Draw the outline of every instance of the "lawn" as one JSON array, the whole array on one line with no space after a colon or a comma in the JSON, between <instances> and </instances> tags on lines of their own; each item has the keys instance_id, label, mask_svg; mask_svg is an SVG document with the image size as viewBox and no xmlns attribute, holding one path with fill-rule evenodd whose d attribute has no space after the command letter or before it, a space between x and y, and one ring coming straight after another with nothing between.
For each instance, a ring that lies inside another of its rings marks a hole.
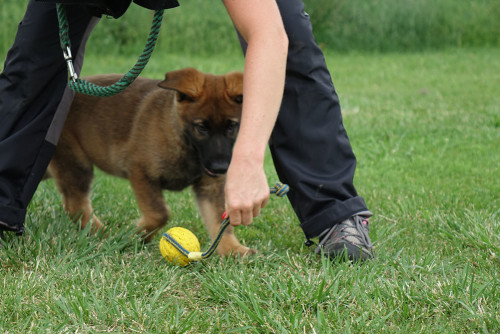
<instances>
[{"instance_id":1,"label":"lawn","mask_svg":"<svg viewBox=\"0 0 500 334\"><path fill-rule=\"evenodd\" d=\"M140 215L128 182L98 173L95 181L93 199L95 211L110 228L110 235L89 237L85 231L78 231L63 212L60 197L51 180L41 184L29 209L24 237L8 236L8 247L0 250L0 333L50 332L203 333L394 333L495 333L500 331L500 83L500 48L466 48L422 53L340 54L326 50L327 61L343 106L344 122L358 160L355 185L374 213L370 228L377 258L362 265L332 262L313 254L313 249L303 245L304 237L287 199L275 198L251 226L237 228L236 233L245 244L259 249L259 255L242 259L222 259L216 256L185 268L172 266L165 262L158 249L159 235L153 243L144 245L134 236L133 225ZM242 58L237 52L222 58L156 53L145 71L145 76L160 78L169 70L189 66L216 73L242 68ZM209 242L189 191L164 194L173 212L169 226L183 226L194 231L205 250ZM90 54L86 61L83 73L124 72L134 64L134 57L106 57ZM270 184L277 180L269 155L265 164Z\"/></svg>"}]
</instances>

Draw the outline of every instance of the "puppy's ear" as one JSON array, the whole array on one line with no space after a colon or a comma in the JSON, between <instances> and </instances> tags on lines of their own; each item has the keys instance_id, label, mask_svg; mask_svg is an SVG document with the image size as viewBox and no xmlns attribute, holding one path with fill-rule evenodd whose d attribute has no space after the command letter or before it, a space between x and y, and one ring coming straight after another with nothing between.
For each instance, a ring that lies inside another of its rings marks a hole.
<instances>
[{"instance_id":1,"label":"puppy's ear","mask_svg":"<svg viewBox=\"0 0 500 334\"><path fill-rule=\"evenodd\" d=\"M242 103L243 99L243 73L235 71L236 72L231 72L226 74L224 78L225 80L227 95L237 103Z\"/></svg>"},{"instance_id":2,"label":"puppy's ear","mask_svg":"<svg viewBox=\"0 0 500 334\"><path fill-rule=\"evenodd\" d=\"M159 83L158 86L165 89L171 89L177 91L179 94L179 101L185 101L183 100L193 101L200 97L202 93L205 78L204 74L193 68L186 68L184 69L168 72L167 72L165 76L165 80Z\"/></svg>"}]
</instances>

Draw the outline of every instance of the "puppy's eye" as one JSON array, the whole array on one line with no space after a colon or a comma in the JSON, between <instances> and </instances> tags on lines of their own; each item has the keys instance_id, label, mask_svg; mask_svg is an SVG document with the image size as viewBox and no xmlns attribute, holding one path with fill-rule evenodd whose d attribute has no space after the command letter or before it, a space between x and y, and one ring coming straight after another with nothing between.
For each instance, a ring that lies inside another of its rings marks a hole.
<instances>
[{"instance_id":1,"label":"puppy's eye","mask_svg":"<svg viewBox=\"0 0 500 334\"><path fill-rule=\"evenodd\" d=\"M193 127L196 131L197 132L201 135L207 135L209 132L209 128L207 124L203 122L196 122L198 123L193 123Z\"/></svg>"},{"instance_id":2,"label":"puppy's eye","mask_svg":"<svg viewBox=\"0 0 500 334\"><path fill-rule=\"evenodd\" d=\"M243 100L243 95L241 94L236 96L233 99L236 103L241 104L242 104Z\"/></svg>"},{"instance_id":3,"label":"puppy's eye","mask_svg":"<svg viewBox=\"0 0 500 334\"><path fill-rule=\"evenodd\" d=\"M181 102L186 101L190 102L194 102L194 101L193 97L190 96L184 93L180 92L178 92L178 101Z\"/></svg>"},{"instance_id":4,"label":"puppy's eye","mask_svg":"<svg viewBox=\"0 0 500 334\"><path fill-rule=\"evenodd\" d=\"M239 123L237 122L229 121L226 127L226 134L229 135L233 135L238 131L239 127Z\"/></svg>"}]
</instances>

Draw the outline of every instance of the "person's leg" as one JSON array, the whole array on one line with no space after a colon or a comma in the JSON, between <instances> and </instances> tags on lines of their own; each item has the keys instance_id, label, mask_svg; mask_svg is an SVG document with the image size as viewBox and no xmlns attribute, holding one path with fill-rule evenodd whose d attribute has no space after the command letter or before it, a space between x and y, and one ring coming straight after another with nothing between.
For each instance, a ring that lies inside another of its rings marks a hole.
<instances>
[{"instance_id":1,"label":"person's leg","mask_svg":"<svg viewBox=\"0 0 500 334\"><path fill-rule=\"evenodd\" d=\"M358 196L353 183L356 161L347 135L343 125L340 104L321 50L315 41L309 16L305 12L302 0L277 0L289 40L289 49L284 96L281 109L270 142L270 147L276 169L281 180L290 186L288 197L298 217L307 239L325 235L330 228L357 214L371 216L362 197ZM245 44L242 40L242 46L245 51Z\"/></svg>"},{"instance_id":2,"label":"person's leg","mask_svg":"<svg viewBox=\"0 0 500 334\"><path fill-rule=\"evenodd\" d=\"M44 174L53 153L73 97L73 92L67 89L67 71L59 40L57 15L55 5L31 0L28 5L25 16L19 25L18 30L13 46L8 52L3 71L0 75L0 229L22 233L27 206ZM67 10L75 69L80 72L83 61L83 54L87 38L98 19L90 15L80 6L67 6Z\"/></svg>"}]
</instances>

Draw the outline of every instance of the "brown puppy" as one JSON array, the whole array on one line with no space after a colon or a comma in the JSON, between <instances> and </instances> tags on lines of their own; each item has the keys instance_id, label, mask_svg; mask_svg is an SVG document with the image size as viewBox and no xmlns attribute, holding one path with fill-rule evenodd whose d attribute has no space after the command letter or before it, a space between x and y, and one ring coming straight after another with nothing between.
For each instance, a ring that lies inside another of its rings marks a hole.
<instances>
[{"instance_id":1,"label":"brown puppy","mask_svg":"<svg viewBox=\"0 0 500 334\"><path fill-rule=\"evenodd\" d=\"M164 81L139 78L123 92L113 97L100 98L76 94L54 156L48 168L48 176L54 177L63 199L65 209L71 217L80 218L80 223L83 228L90 222L94 232L102 227L102 223L92 212L90 196L94 165L109 174L128 179L132 186L142 214L137 226L148 241L166 224L169 217L169 209L164 200L162 189L178 191L192 185L202 218L212 239L216 236L224 209L224 175L229 165L241 115L242 93L242 72L232 72L222 76L204 74L191 68L166 73ZM231 253L242 255L253 251L241 245L233 234L232 229L228 227L218 248L219 254L226 255ZM87 79L100 85L108 85L120 79L118 75L99 75Z\"/></svg>"}]
</instances>

